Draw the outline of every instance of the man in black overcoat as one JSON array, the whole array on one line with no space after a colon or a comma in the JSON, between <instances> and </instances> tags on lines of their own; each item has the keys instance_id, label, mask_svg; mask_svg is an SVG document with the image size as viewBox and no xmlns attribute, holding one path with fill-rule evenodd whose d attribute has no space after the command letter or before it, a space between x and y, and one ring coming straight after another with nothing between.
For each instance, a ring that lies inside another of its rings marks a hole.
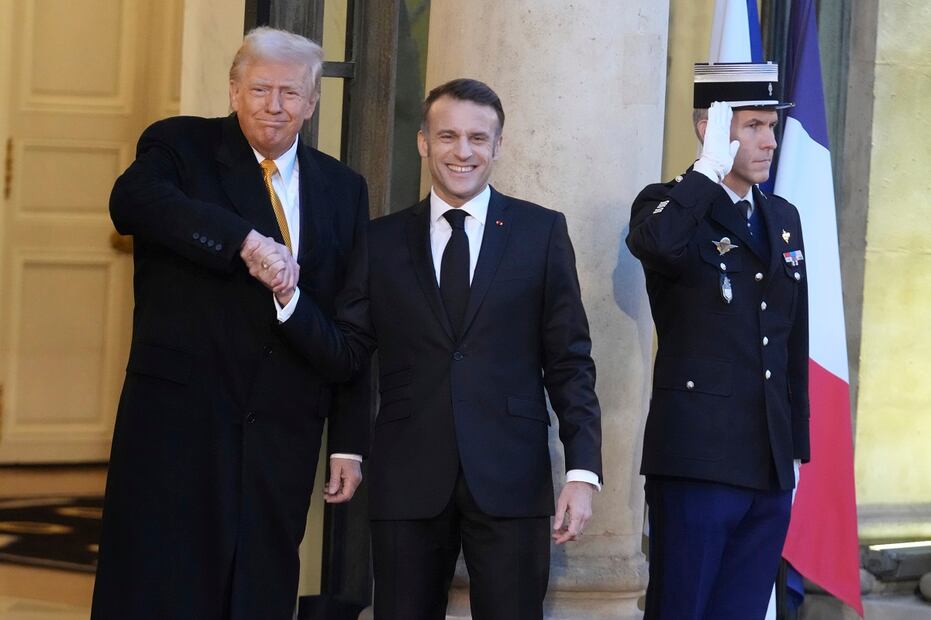
<instances>
[{"instance_id":1,"label":"man in black overcoat","mask_svg":"<svg viewBox=\"0 0 931 620\"><path fill-rule=\"evenodd\" d=\"M359 462L368 449L368 398L364 371L355 386L335 387L340 375L294 346L285 326L300 319L310 296L327 315L343 282L347 256L363 242L369 215L365 180L344 165L304 144L297 132L312 115L319 96L323 50L303 37L262 27L248 34L230 72L230 117L209 119L182 116L157 122L142 134L134 163L115 183L110 204L114 224L121 233L134 235L135 297L132 344L113 439L92 618L103 620L190 618L205 619L291 619L297 600L299 545L303 536L325 419L329 416L330 479L325 490L328 501L348 501L362 477Z\"/></svg>"}]
</instances>

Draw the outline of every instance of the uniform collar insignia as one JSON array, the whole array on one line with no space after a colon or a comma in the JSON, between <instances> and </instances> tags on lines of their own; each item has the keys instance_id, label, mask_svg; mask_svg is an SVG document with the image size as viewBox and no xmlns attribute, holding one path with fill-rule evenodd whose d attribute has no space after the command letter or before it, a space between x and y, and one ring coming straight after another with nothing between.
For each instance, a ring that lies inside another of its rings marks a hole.
<instances>
[{"instance_id":1,"label":"uniform collar insignia","mask_svg":"<svg viewBox=\"0 0 931 620\"><path fill-rule=\"evenodd\" d=\"M787 231L783 229L782 232L782 237L785 243L788 244L791 236L791 234Z\"/></svg>"}]
</instances>

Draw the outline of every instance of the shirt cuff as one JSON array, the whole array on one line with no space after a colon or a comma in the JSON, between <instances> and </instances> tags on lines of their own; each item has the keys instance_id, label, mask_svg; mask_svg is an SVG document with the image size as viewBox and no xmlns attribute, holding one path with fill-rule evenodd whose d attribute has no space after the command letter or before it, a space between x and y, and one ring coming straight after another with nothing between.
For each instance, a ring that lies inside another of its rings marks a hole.
<instances>
[{"instance_id":1,"label":"shirt cuff","mask_svg":"<svg viewBox=\"0 0 931 620\"><path fill-rule=\"evenodd\" d=\"M337 458L351 460L359 462L362 462L363 460L362 456L354 454L334 453L329 456L330 459Z\"/></svg>"},{"instance_id":2,"label":"shirt cuff","mask_svg":"<svg viewBox=\"0 0 931 620\"><path fill-rule=\"evenodd\" d=\"M568 470L566 474L566 482L583 482L591 484L599 492L601 491L602 485L600 484L598 475L591 471L579 469Z\"/></svg>"},{"instance_id":3,"label":"shirt cuff","mask_svg":"<svg viewBox=\"0 0 931 620\"><path fill-rule=\"evenodd\" d=\"M277 319L279 323L283 323L289 319L295 311L300 295L300 289L296 287L294 293L286 306L282 307L275 296L273 294L273 302L274 302L277 314Z\"/></svg>"}]
</instances>

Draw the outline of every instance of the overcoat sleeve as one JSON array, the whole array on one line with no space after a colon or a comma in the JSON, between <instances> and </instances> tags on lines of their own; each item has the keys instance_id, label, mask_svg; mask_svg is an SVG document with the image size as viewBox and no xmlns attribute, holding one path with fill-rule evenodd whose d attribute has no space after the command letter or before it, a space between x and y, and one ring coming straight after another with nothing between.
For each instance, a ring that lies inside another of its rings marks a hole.
<instances>
[{"instance_id":1,"label":"overcoat sleeve","mask_svg":"<svg viewBox=\"0 0 931 620\"><path fill-rule=\"evenodd\" d=\"M237 264L239 250L252 225L233 211L220 205L189 197L182 189L186 165L179 146L182 138L176 135L168 124L159 121L145 130L138 143L136 159L116 181L110 199L110 214L116 229L122 234L133 235L167 248L206 268L224 272L230 272Z\"/></svg>"}]
</instances>

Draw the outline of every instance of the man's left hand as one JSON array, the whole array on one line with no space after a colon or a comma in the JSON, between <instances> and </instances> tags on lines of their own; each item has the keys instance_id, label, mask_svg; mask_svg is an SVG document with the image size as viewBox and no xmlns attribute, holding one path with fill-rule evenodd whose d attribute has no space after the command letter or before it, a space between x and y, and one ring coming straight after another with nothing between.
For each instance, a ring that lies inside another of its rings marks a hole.
<instances>
[{"instance_id":1,"label":"man's left hand","mask_svg":"<svg viewBox=\"0 0 931 620\"><path fill-rule=\"evenodd\" d=\"M561 492L558 499L553 527L553 539L557 545L578 539L592 515L592 499L594 487L587 482L573 481L566 483Z\"/></svg>"},{"instance_id":2,"label":"man's left hand","mask_svg":"<svg viewBox=\"0 0 931 620\"><path fill-rule=\"evenodd\" d=\"M351 499L362 480L361 463L352 459L330 458L330 479L324 489L324 499L326 503L344 503Z\"/></svg>"}]
</instances>

